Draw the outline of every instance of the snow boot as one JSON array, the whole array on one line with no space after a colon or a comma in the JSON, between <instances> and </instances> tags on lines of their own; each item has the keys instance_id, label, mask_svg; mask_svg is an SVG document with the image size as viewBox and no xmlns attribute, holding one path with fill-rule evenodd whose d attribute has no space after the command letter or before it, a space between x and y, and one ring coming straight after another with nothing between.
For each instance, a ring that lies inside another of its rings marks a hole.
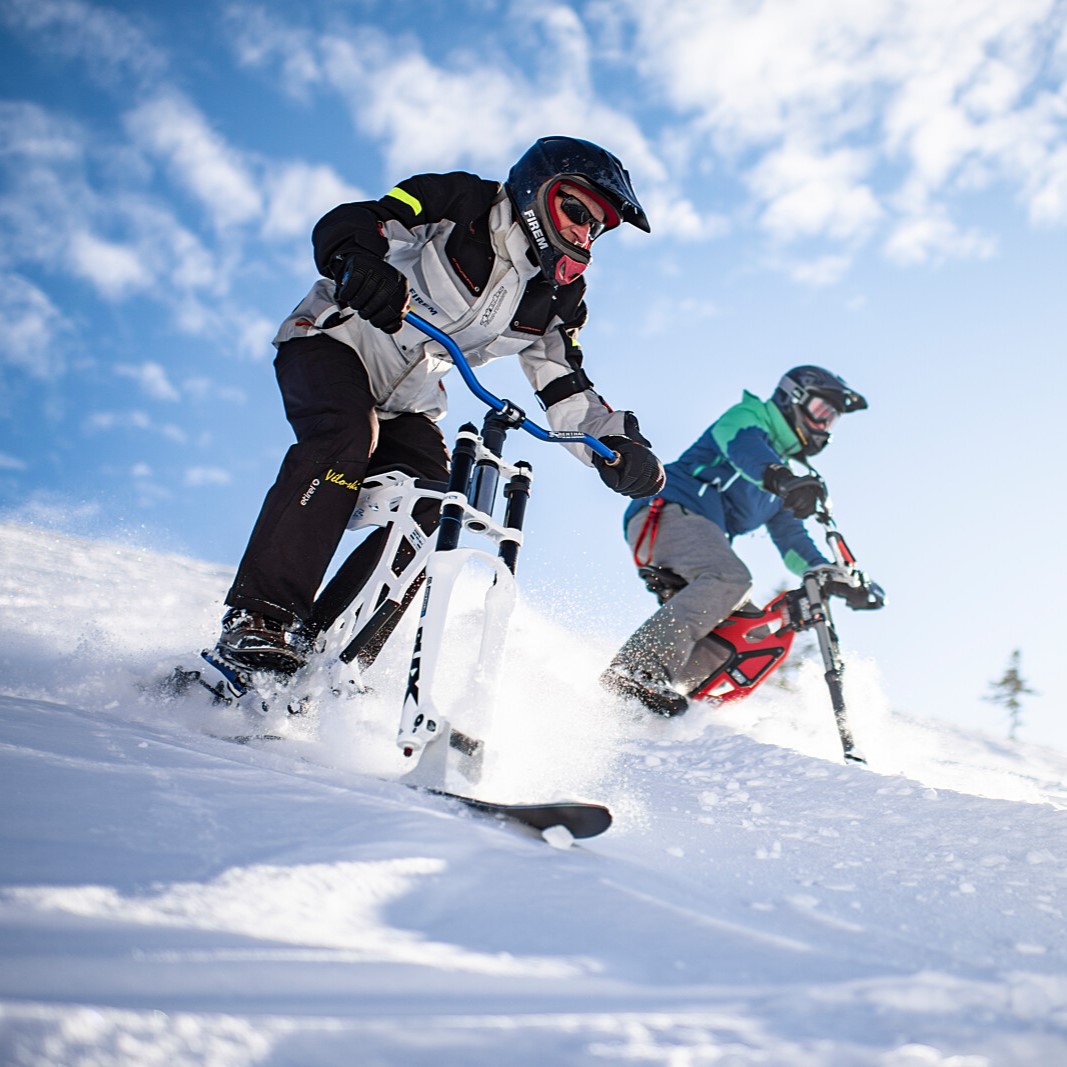
<instances>
[{"instance_id":1,"label":"snow boot","mask_svg":"<svg viewBox=\"0 0 1067 1067\"><path fill-rule=\"evenodd\" d=\"M285 623L266 615L239 608L231 608L222 619L222 631L214 650L216 656L240 671L263 671L285 676L292 675L304 665L306 657L303 647L293 637Z\"/></svg>"},{"instance_id":2,"label":"snow boot","mask_svg":"<svg viewBox=\"0 0 1067 1067\"><path fill-rule=\"evenodd\" d=\"M666 670L658 664L630 665L616 659L602 674L599 680L602 687L614 695L636 699L650 711L666 717L673 717L684 713L688 707L688 700L673 688Z\"/></svg>"}]
</instances>

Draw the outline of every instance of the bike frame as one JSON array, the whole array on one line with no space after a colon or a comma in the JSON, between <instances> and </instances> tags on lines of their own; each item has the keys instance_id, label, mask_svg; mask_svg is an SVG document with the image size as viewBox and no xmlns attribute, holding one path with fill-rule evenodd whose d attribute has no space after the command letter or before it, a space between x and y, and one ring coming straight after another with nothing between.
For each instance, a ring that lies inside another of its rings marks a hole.
<instances>
[{"instance_id":1,"label":"bike frame","mask_svg":"<svg viewBox=\"0 0 1067 1067\"><path fill-rule=\"evenodd\" d=\"M507 634L516 596L514 575L523 538L522 528L532 484L532 469L527 462L508 463L502 455L507 433L518 428L545 442L584 445L607 460L616 454L594 437L577 431L551 431L534 424L517 405L493 395L481 386L460 349L449 336L416 315L408 313L407 320L442 345L471 391L489 408L480 433L469 423L460 428L454 445L449 483L429 483L398 470L368 477L361 491L348 529L384 528L384 540L372 573L341 610L323 607L312 630L319 662L329 666L316 672L335 695L354 696L365 691L357 668L369 668L421 588L423 596L397 736L397 747L415 764L404 780L441 788L453 765L469 782L479 779L484 751L484 737L505 652ZM477 561L490 572L491 582L485 595L474 691L448 709L442 707L440 689L442 640L460 575ZM436 533L425 533L413 514L421 501L435 501L440 510ZM501 491L506 503L500 522L492 515ZM479 547L460 547L463 535L471 535Z\"/></svg>"}]
</instances>

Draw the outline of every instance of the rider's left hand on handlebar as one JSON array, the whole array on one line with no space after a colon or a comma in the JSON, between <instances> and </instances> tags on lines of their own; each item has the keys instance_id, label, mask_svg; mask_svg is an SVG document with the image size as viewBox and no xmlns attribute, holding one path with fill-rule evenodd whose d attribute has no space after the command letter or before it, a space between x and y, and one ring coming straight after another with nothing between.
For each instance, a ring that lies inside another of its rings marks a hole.
<instances>
[{"instance_id":1,"label":"rider's left hand on handlebar","mask_svg":"<svg viewBox=\"0 0 1067 1067\"><path fill-rule=\"evenodd\" d=\"M843 594L847 605L854 610L875 610L884 607L887 600L885 592L879 584L872 581L864 573L860 572L862 580L860 586Z\"/></svg>"},{"instance_id":2,"label":"rider's left hand on handlebar","mask_svg":"<svg viewBox=\"0 0 1067 1067\"><path fill-rule=\"evenodd\" d=\"M636 499L653 496L662 490L665 480L663 465L648 447L623 435L609 435L599 440L615 452L615 460L609 461L594 453L593 462L604 483L615 492Z\"/></svg>"},{"instance_id":3,"label":"rider's left hand on handlebar","mask_svg":"<svg viewBox=\"0 0 1067 1067\"><path fill-rule=\"evenodd\" d=\"M829 562L813 566L804 572L804 578L814 577L821 585L830 582L836 582L840 584L851 585L857 584L860 572L852 570L835 563Z\"/></svg>"},{"instance_id":4,"label":"rider's left hand on handlebar","mask_svg":"<svg viewBox=\"0 0 1067 1067\"><path fill-rule=\"evenodd\" d=\"M885 593L880 586L870 580L865 573L857 568L847 568L831 562L811 568L805 572L804 579L814 578L826 595L839 597L845 600L847 606L855 610L873 610L883 607L886 601Z\"/></svg>"}]
</instances>

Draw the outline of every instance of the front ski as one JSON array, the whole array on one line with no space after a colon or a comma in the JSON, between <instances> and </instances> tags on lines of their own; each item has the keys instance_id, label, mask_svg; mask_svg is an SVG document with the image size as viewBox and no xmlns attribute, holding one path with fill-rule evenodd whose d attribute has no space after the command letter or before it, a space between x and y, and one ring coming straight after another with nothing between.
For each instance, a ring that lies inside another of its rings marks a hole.
<instances>
[{"instance_id":1,"label":"front ski","mask_svg":"<svg viewBox=\"0 0 1067 1067\"><path fill-rule=\"evenodd\" d=\"M612 826L613 816L608 808L596 803L580 801L564 801L544 803L504 803L487 801L444 790L408 783L402 783L412 789L459 802L475 811L519 823L543 833L562 826L573 839L587 839L603 833ZM269 733L250 734L208 734L215 739L246 746L287 740L282 735Z\"/></svg>"},{"instance_id":2,"label":"front ski","mask_svg":"<svg viewBox=\"0 0 1067 1067\"><path fill-rule=\"evenodd\" d=\"M580 801L565 801L541 803L504 803L488 801L410 782L402 782L408 787L433 795L457 801L475 811L513 821L542 832L561 826L575 839L587 839L603 833L612 825L613 817L608 807L595 803ZM199 671L189 671L178 666L163 684L169 696L182 696L191 689L203 688L219 703L230 703L215 686L209 685ZM247 746L285 741L285 736L265 731L229 734L207 733L214 739Z\"/></svg>"},{"instance_id":3,"label":"front ski","mask_svg":"<svg viewBox=\"0 0 1067 1067\"><path fill-rule=\"evenodd\" d=\"M487 801L443 790L413 785L409 787L438 796L458 801L476 811L515 821L542 832L557 827L562 827L575 839L591 838L604 832L612 825L613 817L608 808L597 803L578 801L563 801L551 803L501 803Z\"/></svg>"}]
</instances>

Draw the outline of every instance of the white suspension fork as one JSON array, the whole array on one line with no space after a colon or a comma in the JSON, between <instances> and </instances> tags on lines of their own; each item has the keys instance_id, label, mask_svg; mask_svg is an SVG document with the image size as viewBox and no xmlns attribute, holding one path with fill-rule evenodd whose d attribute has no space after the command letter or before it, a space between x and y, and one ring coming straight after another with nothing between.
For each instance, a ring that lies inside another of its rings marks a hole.
<instances>
[{"instance_id":1,"label":"white suspension fork","mask_svg":"<svg viewBox=\"0 0 1067 1067\"><path fill-rule=\"evenodd\" d=\"M450 746L470 757L476 758L479 739L488 725L487 718L501 670L509 622L516 598L514 576L499 558L479 549L467 548L432 554L427 562L424 598L396 743L406 757L418 757L427 744L447 737ZM482 628L474 677L476 691L465 695L462 704L447 717L440 706L439 684L444 635L457 582L463 569L475 559L486 564L492 569L492 581L484 596Z\"/></svg>"}]
</instances>

